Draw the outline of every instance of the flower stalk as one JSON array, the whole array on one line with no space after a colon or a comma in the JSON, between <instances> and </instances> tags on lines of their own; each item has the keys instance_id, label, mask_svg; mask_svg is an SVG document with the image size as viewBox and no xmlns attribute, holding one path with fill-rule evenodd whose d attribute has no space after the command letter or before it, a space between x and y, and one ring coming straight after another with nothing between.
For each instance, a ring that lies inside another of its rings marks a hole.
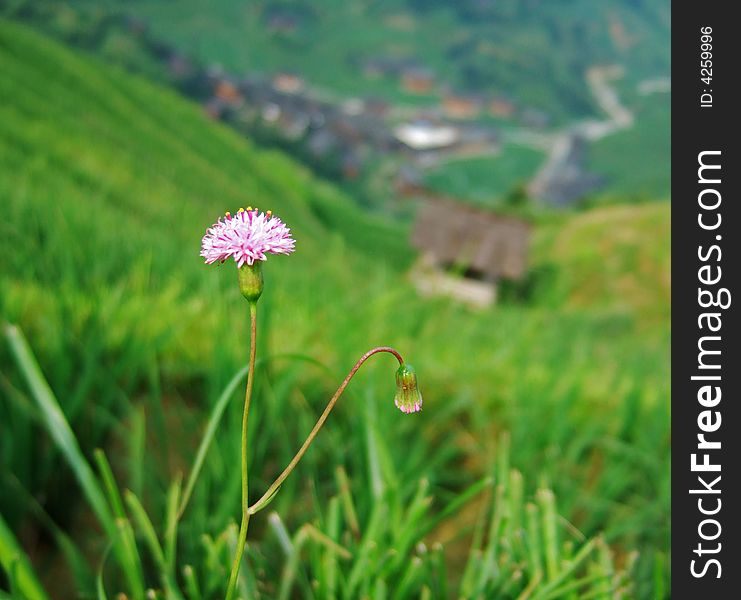
<instances>
[{"instance_id":1,"label":"flower stalk","mask_svg":"<svg viewBox=\"0 0 741 600\"><path fill-rule=\"evenodd\" d=\"M241 521L235 553L227 586L226 600L233 600L245 547L250 517L264 508L272 500L282 484L295 468L318 434L346 387L363 364L372 356L379 353L390 353L398 360L396 406L406 413L416 412L421 409L422 399L417 386L416 375L413 368L405 363L402 357L395 349L385 346L376 347L367 352L356 362L330 400L311 431L293 458L277 478L253 505L249 506L248 467L248 434L249 412L253 389L256 354L257 320L257 303L262 294L264 286L262 266L267 254L289 254L293 252L295 243L290 234L290 229L269 211L264 213L250 207L246 210L240 209L233 217L229 212L208 229L202 241L201 254L207 264L222 263L232 257L237 264L240 293L249 301L250 323L250 347L247 379L241 429ZM184 503L179 514L185 509Z\"/></svg>"},{"instance_id":2,"label":"flower stalk","mask_svg":"<svg viewBox=\"0 0 741 600\"><path fill-rule=\"evenodd\" d=\"M255 514L267 505L282 484L294 469L316 437L337 402L349 383L365 361L375 354L384 352L393 354L397 359L401 367L405 364L401 355L393 348L384 346L374 348L365 353L354 365L328 403L315 425L294 457L279 476L270 486L259 500L248 509L249 514Z\"/></svg>"},{"instance_id":3,"label":"flower stalk","mask_svg":"<svg viewBox=\"0 0 741 600\"><path fill-rule=\"evenodd\" d=\"M257 299L249 302L250 322L250 347L248 372L243 411L241 435L241 487L242 493L241 500L241 521L237 544L227 589L226 600L231 600L234 595L239 571L246 542L247 531L250 519L248 489L248 433L249 411L253 387L256 356L256 335ZM260 279L262 282L262 276L260 272Z\"/></svg>"}]
</instances>

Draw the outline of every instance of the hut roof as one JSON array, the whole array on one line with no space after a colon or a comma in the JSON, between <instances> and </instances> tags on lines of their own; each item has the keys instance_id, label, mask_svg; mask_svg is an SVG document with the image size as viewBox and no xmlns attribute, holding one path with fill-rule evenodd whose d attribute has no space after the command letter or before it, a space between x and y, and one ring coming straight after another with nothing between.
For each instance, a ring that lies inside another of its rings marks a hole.
<instances>
[{"instance_id":1,"label":"hut roof","mask_svg":"<svg viewBox=\"0 0 741 600\"><path fill-rule=\"evenodd\" d=\"M527 222L513 217L500 215L445 199L428 200L418 214L411 240L414 247L434 257L439 265L461 264L480 273L486 278L501 278L519 279L526 273L528 248L531 227Z\"/></svg>"}]
</instances>

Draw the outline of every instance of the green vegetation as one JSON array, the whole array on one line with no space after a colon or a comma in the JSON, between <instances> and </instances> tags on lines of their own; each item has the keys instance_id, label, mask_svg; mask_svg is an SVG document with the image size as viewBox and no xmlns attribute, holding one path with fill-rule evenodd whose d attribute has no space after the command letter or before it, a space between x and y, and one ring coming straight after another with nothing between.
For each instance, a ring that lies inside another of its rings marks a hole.
<instances>
[{"instance_id":1,"label":"green vegetation","mask_svg":"<svg viewBox=\"0 0 741 600\"><path fill-rule=\"evenodd\" d=\"M0 4L0 13L22 20L54 36L158 82L168 82L201 99L203 89L193 80L185 85L163 60L172 43L200 62L222 64L233 73L269 74L288 69L306 78L314 94L317 81L323 86L319 94L334 103L350 96L372 96L392 102L394 119L410 115L423 106L438 108L443 96L450 91L476 90L480 99L493 95L510 98L520 118L525 108L539 107L558 124L571 123L596 110L584 84L585 70L601 63L624 66L624 77L612 83L619 89L620 100L637 116L635 126L589 145L587 168L605 176L605 187L591 201L601 203L666 199L668 192L670 106L666 94L637 95L638 85L668 73L668 5L657 1L632 2L618 1L597 7L591 2L550 3L533 14L523 3L462 1L446 7L445 3L396 0L379 7L344 1L332 11L299 1L265 0L247 5L231 1L210 3L207 20L195 4L141 0L125 3L82 0L69 4L44 1L17 0ZM536 152L508 144L491 172L484 160L456 161L433 171L427 181L433 189L471 202L493 205L502 194L519 196L520 187L507 187L533 172ZM302 141L288 140L276 129L255 124L236 126L259 144L286 151L320 175L339 181L343 180L339 156L317 158ZM375 183L388 175L374 170L380 158L364 159L363 177L356 181L342 181L344 191L362 206L393 213L393 201L378 200L394 194L378 193ZM435 63L436 83L428 93L411 94L403 89L401 71L412 64ZM524 121L491 117L483 104L475 123L504 129L520 126ZM369 75L374 59L390 72ZM306 36L299 53L291 41ZM449 47L435 42L449 39Z\"/></svg>"},{"instance_id":2,"label":"green vegetation","mask_svg":"<svg viewBox=\"0 0 741 600\"><path fill-rule=\"evenodd\" d=\"M449 161L426 173L425 183L430 189L455 198L464 198L480 205L495 208L501 207L512 194L532 177L544 158L542 153L527 147L508 145L503 148L501 154L495 156L464 158Z\"/></svg>"},{"instance_id":3,"label":"green vegetation","mask_svg":"<svg viewBox=\"0 0 741 600\"><path fill-rule=\"evenodd\" d=\"M608 194L612 199L642 201L653 199L666 200L670 194L670 172L669 166L671 155L671 118L667 93L657 93L650 95L631 99L631 105L636 114L636 125L628 129L604 138L590 146L588 168L607 177Z\"/></svg>"},{"instance_id":4,"label":"green vegetation","mask_svg":"<svg viewBox=\"0 0 741 600\"><path fill-rule=\"evenodd\" d=\"M388 58L412 60L436 74L435 91L421 98L434 104L444 82L459 90L488 91L513 97L518 105L538 107L559 120L583 116L595 110L583 77L586 68L600 63L622 62L638 77L662 75L669 71L669 4L660 0L611 0L606 7L587 0L555 2L509 0L490 2L475 0L447 1L407 0L374 3L363 0L328 0L318 3L307 0L262 0L246 2L212 0L206 13L196 0L173 3L149 0L126 2L108 0L105 6L144 18L158 35L180 47L192 49L202 59L220 64L237 74L249 70L269 73L284 70L298 72L313 84L344 96L379 95L398 103L419 102L416 96L403 92L397 74L369 77L363 67L369 59Z\"/></svg>"},{"instance_id":5,"label":"green vegetation","mask_svg":"<svg viewBox=\"0 0 741 600\"><path fill-rule=\"evenodd\" d=\"M271 258L266 267L251 435L251 491L260 494L289 460L346 371L365 350L376 344L396 345L417 368L426 409L416 417L401 416L393 406L393 365L380 358L355 379L316 442L269 508L250 523L243 597L504 597L665 597L668 593L669 511L669 204L630 205L542 217L535 230L531 278L520 292L525 300L478 312L447 300L419 298L404 277L411 261L404 228L367 217L343 194L279 153L260 151L172 93L84 57L17 25L0 22L0 201L5 209L0 238L0 316L9 323L0 348L0 486L0 587L29 598L72 597L75 590L105 598L125 589L135 598L143 588L180 589L189 600L223 595L239 513L240 401L248 339L246 303L239 297L232 265L206 269L198 258L199 237L222 211L250 203L272 209L291 225L298 243L295 256ZM179 500L204 428L230 397L182 519L175 518Z\"/></svg>"}]
</instances>

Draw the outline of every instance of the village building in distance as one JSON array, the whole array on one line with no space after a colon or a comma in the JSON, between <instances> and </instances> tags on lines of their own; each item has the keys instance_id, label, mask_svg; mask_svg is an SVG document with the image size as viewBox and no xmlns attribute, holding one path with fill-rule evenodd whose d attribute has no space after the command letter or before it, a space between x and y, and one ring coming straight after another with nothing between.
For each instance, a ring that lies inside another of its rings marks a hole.
<instances>
[{"instance_id":1,"label":"village building in distance","mask_svg":"<svg viewBox=\"0 0 741 600\"><path fill-rule=\"evenodd\" d=\"M425 295L445 295L455 298L475 307L491 306L497 300L497 286L500 279L520 280L526 275L531 226L527 222L517 218L498 214L447 199L427 199L418 214L411 237L411 243L420 253L420 257L412 272L412 279L419 292Z\"/></svg>"},{"instance_id":2,"label":"village building in distance","mask_svg":"<svg viewBox=\"0 0 741 600\"><path fill-rule=\"evenodd\" d=\"M164 67L167 81L191 99L200 102L209 118L222 121L259 143L278 147L302 160L323 176L341 181L364 180L383 159L396 166L396 173L389 173L390 189L405 197L435 197L436 192L426 189L424 173L454 160L498 156L509 137L540 149L548 148L548 157L524 188L531 200L554 206L573 205L604 184L604 180L587 170L586 152L591 141L617 129L632 125L632 117L606 82L622 75L619 69L608 65L590 69L587 80L611 117L607 120L585 119L563 131L549 132L550 116L541 110L520 104L503 90L484 92L454 87L427 64L412 56L382 54L353 57L350 62L369 80L382 79L406 95L426 95L435 104L393 104L389 99L377 96L340 98L314 87L301 73L283 69L270 73L249 72L238 76L217 64L205 65L152 36L143 20L121 15L105 22L104 27L122 29L151 59ZM317 15L308 7L274 6L264 14L264 25L278 35L292 35L302 30ZM639 93L667 90L671 82L666 78L648 82ZM409 24L402 19L393 25L403 29ZM505 131L500 121L510 121L512 125Z\"/></svg>"}]
</instances>

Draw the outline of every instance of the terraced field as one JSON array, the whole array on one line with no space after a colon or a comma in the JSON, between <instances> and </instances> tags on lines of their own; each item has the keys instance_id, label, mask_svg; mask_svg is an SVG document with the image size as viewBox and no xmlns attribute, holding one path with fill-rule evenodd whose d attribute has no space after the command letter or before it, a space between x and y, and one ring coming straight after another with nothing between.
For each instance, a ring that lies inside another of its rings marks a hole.
<instances>
[{"instance_id":1,"label":"terraced field","mask_svg":"<svg viewBox=\"0 0 741 600\"><path fill-rule=\"evenodd\" d=\"M366 216L348 198L281 154L261 151L202 115L200 109L163 89L80 55L21 26L0 21L0 234L0 314L5 322L0 385L0 587L28 598L75 597L76 593L141 596L148 586L194 599L223 595L239 511L240 373L247 359L247 312L231 265L207 268L197 256L202 232L224 211L250 204L275 211L293 228L298 250L290 257L272 257L265 267L266 291L260 303L257 375L251 433L251 490L264 490L295 451L341 378L363 352L379 343L397 346L418 371L426 407L413 418L393 408L393 365L380 358L357 377L299 467L266 510L250 524L243 597L473 597L496 594L502 597L665 597L668 592L669 512L669 206L661 203L537 217L530 279L509 302L478 312L443 299L420 299L405 277L413 256L403 227ZM172 509L180 475L187 478L207 420L231 396L185 511L179 520ZM149 531L136 508L139 500L154 524ZM151 534L161 542L161 563Z\"/></svg>"}]
</instances>

